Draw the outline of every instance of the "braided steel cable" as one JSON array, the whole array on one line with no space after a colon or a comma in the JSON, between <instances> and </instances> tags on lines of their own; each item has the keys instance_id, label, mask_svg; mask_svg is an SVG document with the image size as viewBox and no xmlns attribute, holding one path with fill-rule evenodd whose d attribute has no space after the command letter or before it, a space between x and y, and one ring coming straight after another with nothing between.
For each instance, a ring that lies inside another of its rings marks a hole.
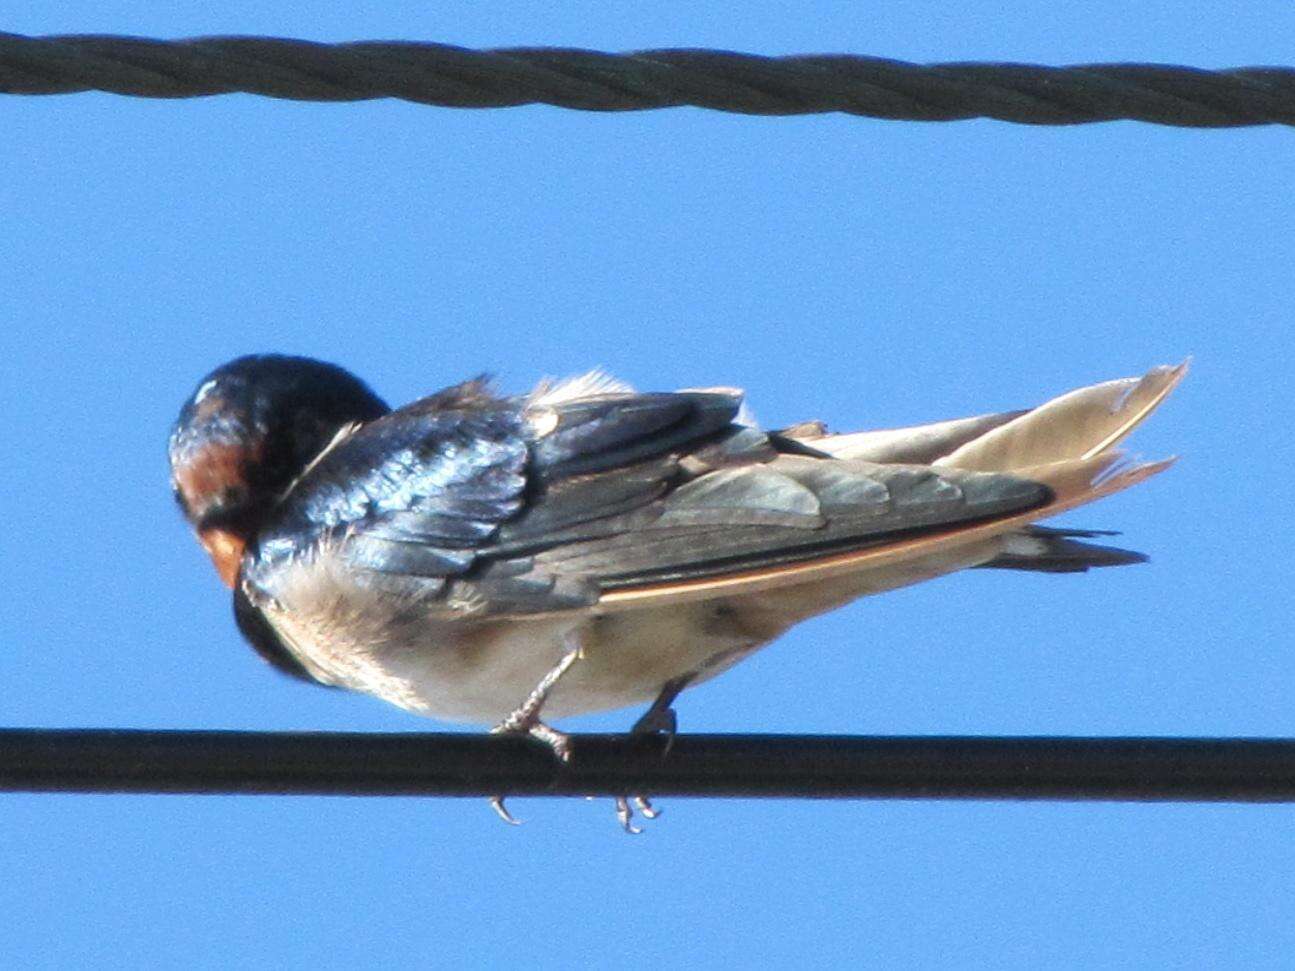
<instances>
[{"instance_id":1,"label":"braided steel cable","mask_svg":"<svg viewBox=\"0 0 1295 971\"><path fill-rule=\"evenodd\" d=\"M1212 71L1174 65L1117 63L1054 67L1015 63L915 63L852 55L765 56L717 50L667 49L619 53L563 48L510 48L477 50L432 43L366 41L330 45L295 39L238 36L167 40L106 35L26 36L0 33L0 94L58 94L93 91L152 98L186 98L238 92L295 100L344 101L390 98L446 107L477 108L540 104L590 111L623 111L688 106L755 115L792 115L833 112L887 119L943 121L983 117L1024 124L1063 125L1123 119L1183 127L1229 127L1295 123L1295 68L1249 67Z\"/></svg>"}]
</instances>

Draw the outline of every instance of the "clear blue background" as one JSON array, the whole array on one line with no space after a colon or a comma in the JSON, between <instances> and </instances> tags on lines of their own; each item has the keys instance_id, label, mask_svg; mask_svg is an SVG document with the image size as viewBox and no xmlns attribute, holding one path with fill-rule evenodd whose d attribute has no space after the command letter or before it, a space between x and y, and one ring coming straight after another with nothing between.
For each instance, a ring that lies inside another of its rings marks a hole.
<instances>
[{"instance_id":1,"label":"clear blue background","mask_svg":"<svg viewBox=\"0 0 1295 971\"><path fill-rule=\"evenodd\" d=\"M485 369L510 388L600 364L646 388L742 384L766 424L821 417L840 427L881 426L1028 404L1081 384L1196 355L1192 378L1136 440L1148 455L1184 454L1170 475L1066 519L1074 525L1121 528L1152 565L1079 577L969 573L855 605L809 624L680 704L685 730L856 733L1295 735L1290 593L1294 134L1288 130L1189 131L1119 123L1056 130L981 121L933 125L825 117L774 120L681 110L608 116L533 108L458 113L391 102L316 106L238 96L180 102L82 96L0 99L0 347L4 515L0 669L7 725L409 731L426 724L371 699L308 688L275 675L238 641L224 591L171 506L163 450L170 420L205 371L236 354L273 349L339 360L398 403ZM674 801L645 837L624 838L604 802L517 800L525 827L505 828L479 800L11 796L0 799L0 956L7 967L240 967L782 965L1289 967L1295 940L1295 811L1291 807ZM276 34L324 40L403 37L473 45L712 46L766 53L845 51L912 59L1155 60L1219 67L1295 61L1295 11L1289 3L850 3L277 4L69 0L6 5L3 29L21 33ZM618 730L635 716L624 711L573 727Z\"/></svg>"}]
</instances>

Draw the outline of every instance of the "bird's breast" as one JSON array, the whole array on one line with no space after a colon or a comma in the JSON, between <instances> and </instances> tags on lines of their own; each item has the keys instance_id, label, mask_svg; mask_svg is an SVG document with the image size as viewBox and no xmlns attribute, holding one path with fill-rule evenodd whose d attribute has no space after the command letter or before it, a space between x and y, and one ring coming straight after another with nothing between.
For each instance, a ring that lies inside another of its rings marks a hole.
<instances>
[{"instance_id":1,"label":"bird's breast","mask_svg":"<svg viewBox=\"0 0 1295 971\"><path fill-rule=\"evenodd\" d=\"M415 712L453 721L491 724L514 710L571 646L579 643L583 656L555 688L544 710L555 718L652 701L667 681L699 670L699 681L716 674L777 633L749 625L725 604L710 602L605 615L587 611L566 611L523 618L496 619L446 615L443 603L420 597L408 587L388 587L371 583L325 554L278 567L270 576L257 577L263 586L253 598L290 651L321 681L376 696Z\"/></svg>"}]
</instances>

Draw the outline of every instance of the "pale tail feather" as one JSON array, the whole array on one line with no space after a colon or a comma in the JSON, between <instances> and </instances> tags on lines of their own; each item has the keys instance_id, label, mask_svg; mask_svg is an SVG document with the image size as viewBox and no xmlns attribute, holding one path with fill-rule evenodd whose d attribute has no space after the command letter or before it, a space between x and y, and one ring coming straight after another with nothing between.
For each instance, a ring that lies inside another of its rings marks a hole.
<instances>
[{"instance_id":1,"label":"pale tail feather","mask_svg":"<svg viewBox=\"0 0 1295 971\"><path fill-rule=\"evenodd\" d=\"M919 426L831 435L823 433L813 434L813 425L808 425L811 434L796 434L794 429L783 433L807 442L815 449L841 459L882 463L929 464L969 442L984 436L987 432L1027 413L1022 410L932 423Z\"/></svg>"},{"instance_id":2,"label":"pale tail feather","mask_svg":"<svg viewBox=\"0 0 1295 971\"><path fill-rule=\"evenodd\" d=\"M1068 473L1072 462L1113 454L1112 448L1148 416L1164 400L1186 373L1186 363L1173 368L1157 367L1140 378L1121 379L1073 391L1023 415L960 447L937 464L957 467L1006 471L1045 481L1054 475ZM1076 572L1093 568L1145 562L1145 555L1029 528L1009 538L1006 552L984 566L1050 572ZM1043 468L1034 463L1050 459L1054 460Z\"/></svg>"},{"instance_id":3,"label":"pale tail feather","mask_svg":"<svg viewBox=\"0 0 1295 971\"><path fill-rule=\"evenodd\" d=\"M971 470L1025 473L1031 467L1097 456L1113 447L1153 412L1183 378L1188 367L1186 362L1175 367L1156 367L1140 378L1127 378L1078 389L1023 414L966 443L932 464Z\"/></svg>"}]
</instances>

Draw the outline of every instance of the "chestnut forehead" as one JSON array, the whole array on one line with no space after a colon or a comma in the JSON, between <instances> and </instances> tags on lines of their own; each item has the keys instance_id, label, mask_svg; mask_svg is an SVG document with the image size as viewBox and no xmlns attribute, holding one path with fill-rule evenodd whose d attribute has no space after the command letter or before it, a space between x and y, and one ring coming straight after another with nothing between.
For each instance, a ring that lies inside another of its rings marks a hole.
<instances>
[{"instance_id":1,"label":"chestnut forehead","mask_svg":"<svg viewBox=\"0 0 1295 971\"><path fill-rule=\"evenodd\" d=\"M244 443L237 444L211 441L189 450L182 460L176 463L173 469L175 483L190 506L200 505L205 498L221 496L233 489L244 488L248 485L247 476L248 467L259 460L260 443L250 446Z\"/></svg>"}]
</instances>

